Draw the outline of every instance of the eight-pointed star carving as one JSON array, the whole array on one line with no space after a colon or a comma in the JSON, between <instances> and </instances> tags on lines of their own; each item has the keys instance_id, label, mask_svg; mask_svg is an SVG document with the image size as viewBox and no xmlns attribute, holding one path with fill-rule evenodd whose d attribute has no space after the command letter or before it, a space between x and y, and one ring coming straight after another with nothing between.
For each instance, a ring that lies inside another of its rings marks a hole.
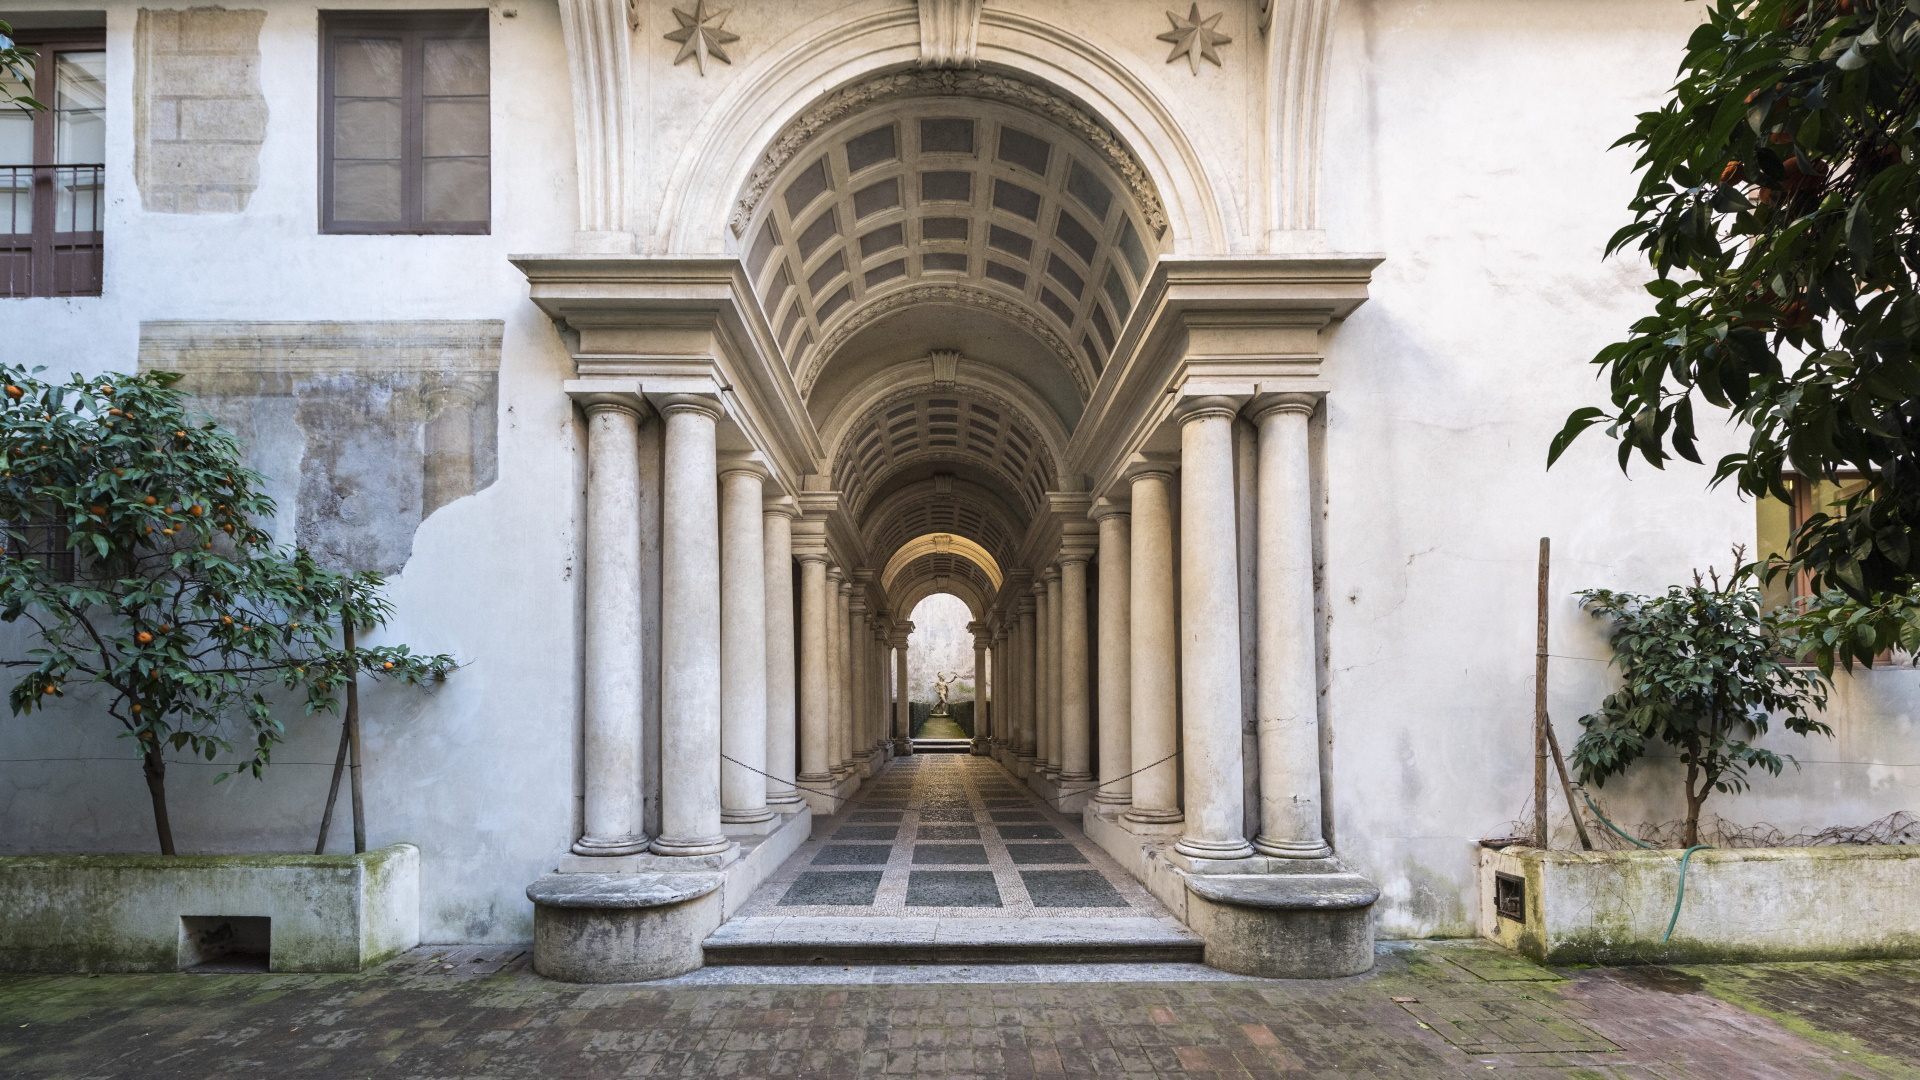
<instances>
[{"instance_id":1,"label":"eight-pointed star carving","mask_svg":"<svg viewBox=\"0 0 1920 1080\"><path fill-rule=\"evenodd\" d=\"M1158 40L1173 42L1174 46L1167 59L1169 64L1184 54L1189 61L1192 72L1197 75L1199 60L1203 57L1219 66L1223 65L1215 46L1231 43L1231 37L1214 29L1224 15L1220 12L1202 20L1197 2L1191 5L1190 13L1184 20L1171 10L1166 13L1174 29L1158 35Z\"/></svg>"},{"instance_id":2,"label":"eight-pointed star carving","mask_svg":"<svg viewBox=\"0 0 1920 1080\"><path fill-rule=\"evenodd\" d=\"M739 40L739 35L726 31L722 27L730 9L721 9L708 13L704 0L697 0L695 9L691 14L675 7L672 12L680 24L679 28L665 35L666 39L682 46L674 62L676 66L690 56L695 58L700 73L704 76L706 59L710 56L730 65L731 61L723 46Z\"/></svg>"}]
</instances>

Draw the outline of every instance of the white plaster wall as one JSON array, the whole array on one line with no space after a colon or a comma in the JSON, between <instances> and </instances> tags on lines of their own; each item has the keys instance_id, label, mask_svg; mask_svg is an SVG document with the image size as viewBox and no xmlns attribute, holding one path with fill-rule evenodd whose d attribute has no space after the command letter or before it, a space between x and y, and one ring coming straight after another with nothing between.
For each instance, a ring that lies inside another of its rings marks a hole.
<instances>
[{"instance_id":1,"label":"white plaster wall","mask_svg":"<svg viewBox=\"0 0 1920 1080\"><path fill-rule=\"evenodd\" d=\"M420 528L408 567L391 582L397 617L383 638L457 656L464 667L437 691L379 690L365 695L369 844L410 841L422 848L422 930L427 941L525 940L531 931L524 889L572 839L577 697L575 534L578 520L574 417L558 386L572 366L551 322L527 301L525 279L506 261L509 252L566 250L577 217L569 94L556 5L542 0L514 0L515 18L492 17L493 229L489 236L325 236L317 234L317 7L272 2L261 36L263 90L271 113L258 188L244 214L168 215L143 213L131 170L135 3L107 4L109 212L104 297L61 300L0 300L10 358L61 373L124 371L134 367L139 323L154 319L329 320L504 318L497 483L436 511ZM0 853L156 851L142 772L112 723L75 701L64 711L0 719ZM236 777L214 787L221 764L177 762L168 777L176 837L183 852L311 851L339 734L337 720L302 717L297 706L286 713L291 735L262 781ZM329 850L351 850L344 791ZM363 8L407 7L370 0Z\"/></svg>"},{"instance_id":2,"label":"white plaster wall","mask_svg":"<svg viewBox=\"0 0 1920 1080\"><path fill-rule=\"evenodd\" d=\"M1326 552L1334 822L1341 852L1382 884L1382 936L1460 935L1472 932L1473 841L1522 816L1531 792L1535 565L1539 537L1553 538L1550 706L1564 748L1613 683L1604 625L1580 611L1571 593L1590 586L1657 592L1708 565L1729 566L1731 543L1754 544L1754 508L1731 493L1706 490L1710 469L1681 462L1660 473L1639 463L1623 477L1610 441L1591 431L1550 474L1543 468L1548 441L1572 408L1606 401L1586 361L1649 307L1639 260L1599 258L1634 189L1631 151L1607 149L1665 90L1700 9L1676 0L1452 0L1352 0L1342 5L1328 117L1325 216L1332 250L1384 252L1369 302L1337 332L1329 363ZM1839 738L1766 740L1810 761L1744 796L1713 796L1708 812L1795 830L1866 821L1920 804L1920 732L1912 721L1920 673L1903 669L1842 681L1832 714ZM1653 767L1598 794L1625 821L1670 821L1682 815L1676 769ZM1738 432L1703 423L1702 456L1710 461L1740 443Z\"/></svg>"}]
</instances>

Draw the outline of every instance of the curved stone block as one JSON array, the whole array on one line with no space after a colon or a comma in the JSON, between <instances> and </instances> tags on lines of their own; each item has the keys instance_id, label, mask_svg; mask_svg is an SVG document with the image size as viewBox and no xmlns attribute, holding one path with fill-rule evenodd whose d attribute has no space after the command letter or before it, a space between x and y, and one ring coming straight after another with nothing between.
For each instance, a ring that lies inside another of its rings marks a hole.
<instances>
[{"instance_id":1,"label":"curved stone block","mask_svg":"<svg viewBox=\"0 0 1920 1080\"><path fill-rule=\"evenodd\" d=\"M724 874L547 874L528 887L527 896L535 903L534 969L539 975L565 982L603 983L648 981L686 973L704 966L702 943L723 921L720 889Z\"/></svg>"},{"instance_id":2,"label":"curved stone block","mask_svg":"<svg viewBox=\"0 0 1920 1080\"><path fill-rule=\"evenodd\" d=\"M1360 875L1348 873L1306 874L1281 873L1254 875L1188 875L1188 924L1205 939L1205 963L1232 973L1275 978L1338 978L1362 973L1372 968L1374 939L1370 910L1379 895L1378 887Z\"/></svg>"}]
</instances>

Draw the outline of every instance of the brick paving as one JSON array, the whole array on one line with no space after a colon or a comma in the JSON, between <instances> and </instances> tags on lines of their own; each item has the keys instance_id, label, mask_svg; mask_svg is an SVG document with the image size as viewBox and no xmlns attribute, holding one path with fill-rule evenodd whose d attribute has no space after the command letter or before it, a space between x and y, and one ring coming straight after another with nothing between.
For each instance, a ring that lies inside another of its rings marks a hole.
<instances>
[{"instance_id":1,"label":"brick paving","mask_svg":"<svg viewBox=\"0 0 1920 1080\"><path fill-rule=\"evenodd\" d=\"M1065 983L929 983L898 985L567 986L533 977L515 948L426 949L361 976L187 975L0 977L0 1075L10 1080L299 1078L914 1077L1180 1076L1230 1078L1418 1078L1483 1076L1490 1072L1586 1080L1719 1080L1920 1076L1911 1014L1920 994L1920 963L1757 965L1718 969L1586 970L1555 977L1478 945L1438 944L1387 948L1370 975L1323 983L1244 980L1200 983L1100 981L1095 967ZM1732 984L1779 1019L1746 1010L1708 992ZM1899 1014L1891 1037L1873 1017L1883 1009ZM1830 1030L1816 1021L1842 1012L1853 1018Z\"/></svg>"}]
</instances>

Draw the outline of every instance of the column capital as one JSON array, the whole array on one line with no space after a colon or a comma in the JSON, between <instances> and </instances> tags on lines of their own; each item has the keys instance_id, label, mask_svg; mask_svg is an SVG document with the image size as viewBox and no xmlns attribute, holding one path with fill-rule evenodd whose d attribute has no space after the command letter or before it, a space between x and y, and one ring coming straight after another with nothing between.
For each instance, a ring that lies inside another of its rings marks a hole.
<instances>
[{"instance_id":1,"label":"column capital","mask_svg":"<svg viewBox=\"0 0 1920 1080\"><path fill-rule=\"evenodd\" d=\"M843 578L844 574L843 570L837 565L830 562L827 569L827 578L830 583L840 582Z\"/></svg>"},{"instance_id":2,"label":"column capital","mask_svg":"<svg viewBox=\"0 0 1920 1080\"><path fill-rule=\"evenodd\" d=\"M760 479L763 483L772 477L771 471L760 456L756 453L749 455L720 456L717 463L717 475L722 479L735 474L751 475Z\"/></svg>"},{"instance_id":3,"label":"column capital","mask_svg":"<svg viewBox=\"0 0 1920 1080\"><path fill-rule=\"evenodd\" d=\"M699 394L667 394L658 396L654 401L655 406L663 416L670 416L680 413L700 413L715 421L725 414L725 406L717 395Z\"/></svg>"},{"instance_id":4,"label":"column capital","mask_svg":"<svg viewBox=\"0 0 1920 1080\"><path fill-rule=\"evenodd\" d=\"M851 616L856 619L864 620L866 616L866 598L857 591L853 591L849 601L849 608Z\"/></svg>"},{"instance_id":5,"label":"column capital","mask_svg":"<svg viewBox=\"0 0 1920 1080\"><path fill-rule=\"evenodd\" d=\"M1272 413L1293 413L1311 415L1325 397L1324 393L1294 393L1263 394L1256 397L1246 405L1244 413L1249 419L1257 422Z\"/></svg>"},{"instance_id":6,"label":"column capital","mask_svg":"<svg viewBox=\"0 0 1920 1080\"><path fill-rule=\"evenodd\" d=\"M1131 515L1131 501L1104 497L1095 500L1086 515L1094 521L1103 523L1110 518L1128 519Z\"/></svg>"},{"instance_id":7,"label":"column capital","mask_svg":"<svg viewBox=\"0 0 1920 1080\"><path fill-rule=\"evenodd\" d=\"M1156 477L1163 480L1170 480L1179 471L1179 457L1177 453L1137 453L1130 456L1121 469L1120 474L1122 479L1130 483L1143 477Z\"/></svg>"},{"instance_id":8,"label":"column capital","mask_svg":"<svg viewBox=\"0 0 1920 1080\"><path fill-rule=\"evenodd\" d=\"M1187 400L1178 405L1176 412L1178 423L1184 426L1189 423L1210 419L1231 420L1238 416L1242 404L1238 398L1219 395L1211 395Z\"/></svg>"},{"instance_id":9,"label":"column capital","mask_svg":"<svg viewBox=\"0 0 1920 1080\"><path fill-rule=\"evenodd\" d=\"M1018 599L1016 607L1018 616L1033 616L1037 611L1036 594L1030 593L1022 596ZM1034 586L1040 593L1044 593L1044 585Z\"/></svg>"},{"instance_id":10,"label":"column capital","mask_svg":"<svg viewBox=\"0 0 1920 1080\"><path fill-rule=\"evenodd\" d=\"M643 421L652 411L646 399L641 395L639 381L624 379L568 380L562 387L569 398L589 415L599 412L610 411L623 412Z\"/></svg>"},{"instance_id":11,"label":"column capital","mask_svg":"<svg viewBox=\"0 0 1920 1080\"><path fill-rule=\"evenodd\" d=\"M1046 567L1040 576L1042 582L1046 585L1051 585L1061 580L1060 566L1056 563ZM1064 552L1060 556L1063 560L1066 556Z\"/></svg>"},{"instance_id":12,"label":"column capital","mask_svg":"<svg viewBox=\"0 0 1920 1080\"><path fill-rule=\"evenodd\" d=\"M782 494L777 496L765 499L762 505L763 515L770 517L777 516L786 518L791 521L798 518L801 512L794 499L790 496Z\"/></svg>"}]
</instances>

